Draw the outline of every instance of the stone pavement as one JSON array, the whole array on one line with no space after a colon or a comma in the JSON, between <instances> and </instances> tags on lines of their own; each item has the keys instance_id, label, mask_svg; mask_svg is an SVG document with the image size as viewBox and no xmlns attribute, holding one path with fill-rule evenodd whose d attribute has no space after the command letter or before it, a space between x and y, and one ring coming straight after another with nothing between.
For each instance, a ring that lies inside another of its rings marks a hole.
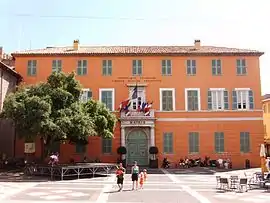
<instances>
[{"instance_id":1,"label":"stone pavement","mask_svg":"<svg viewBox=\"0 0 270 203\"><path fill-rule=\"evenodd\" d=\"M246 193L238 193L234 192L218 193L216 190L216 183L215 174L207 168L198 168L200 169L178 170L161 170L159 174L149 174L148 180L145 184L144 189L135 191L131 191L132 185L130 174L125 174L125 184L122 192L117 192L118 187L115 183L115 176L89 179L71 180L66 181L31 183L24 183L0 182L0 202L19 203L52 203L56 202L61 203L77 202L84 203L106 203L134 203L138 202L153 203L200 203L224 203L229 201L233 203L260 202L265 203L270 201L270 194L263 191L249 191ZM228 172L231 173L242 173L243 171L238 172Z\"/></svg>"}]
</instances>

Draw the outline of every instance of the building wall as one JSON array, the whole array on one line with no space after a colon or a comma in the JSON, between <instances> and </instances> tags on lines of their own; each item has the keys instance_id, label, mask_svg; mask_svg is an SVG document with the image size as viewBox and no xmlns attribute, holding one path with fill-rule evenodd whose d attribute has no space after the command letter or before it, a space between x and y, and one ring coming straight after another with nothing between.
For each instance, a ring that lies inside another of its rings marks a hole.
<instances>
[{"instance_id":1,"label":"building wall","mask_svg":"<svg viewBox=\"0 0 270 203\"><path fill-rule=\"evenodd\" d=\"M221 131L225 133L225 149L230 155L234 166L242 167L246 158L250 159L254 166L259 166L259 146L263 141L263 127L261 101L261 92L259 62L259 57L253 56L244 57L224 56L214 57L210 56L198 57L104 57L89 57L69 56L47 57L22 56L16 58L16 70L23 76L24 80L27 84L34 84L41 81L45 81L47 77L52 71L52 60L62 60L62 71L67 72L76 71L77 60L88 60L88 74L84 76L77 76L84 88L91 88L94 99L99 99L99 88L115 88L115 110L121 102L128 97L128 89L125 84L135 83L134 79L141 83L146 83L146 96L148 101L154 101L153 107L156 111L155 141L160 150L160 160L163 156L162 151L163 147L162 134L167 131L173 131L174 137L174 145L175 153L169 156L171 160L175 162L189 153L187 152L188 146L187 135L190 130L200 132L200 156L210 155L212 157L219 157L220 155L213 152L213 133L217 130ZM229 92L229 110L221 112L211 112L207 110L207 90L210 88L226 88ZM254 95L254 109L249 111L238 111L232 110L232 98L231 93L234 88L252 88ZM117 158L116 149L119 145L120 139L120 130L117 126L115 133L115 138L113 142L113 150L111 155L102 155L100 138L91 138L87 154L93 158L98 157L104 161L115 161ZM185 111L185 88L200 88L201 111L189 112ZM160 88L175 88L175 104L176 110L172 112L164 112L160 111ZM240 131L250 132L251 142L251 153L240 154ZM118 77L132 77L132 60L138 59L143 61L143 72L142 77L136 77L132 79L124 79ZM247 67L247 76L236 76L236 59L246 58ZM172 76L162 76L161 71L161 59L172 59ZM196 59L197 72L196 76L187 76L185 63L187 59ZM212 76L211 63L212 59L222 59L222 76ZM102 60L109 59L113 61L112 76L102 76ZM27 66L28 60L37 60L37 75L31 77L27 76ZM71 152L61 154L64 160L71 156L80 156L75 153L74 147L66 144L61 146L61 151L65 151L69 150ZM148 80L149 77L155 80Z\"/></svg>"},{"instance_id":2,"label":"building wall","mask_svg":"<svg viewBox=\"0 0 270 203\"><path fill-rule=\"evenodd\" d=\"M9 156L13 156L14 142L14 135L15 133L13 125L11 121L3 120L0 119L0 152L7 154ZM17 79L13 76L6 72L1 69L0 70L0 112L1 112L3 107L3 103L7 95L11 92L16 88L16 83Z\"/></svg>"}]
</instances>

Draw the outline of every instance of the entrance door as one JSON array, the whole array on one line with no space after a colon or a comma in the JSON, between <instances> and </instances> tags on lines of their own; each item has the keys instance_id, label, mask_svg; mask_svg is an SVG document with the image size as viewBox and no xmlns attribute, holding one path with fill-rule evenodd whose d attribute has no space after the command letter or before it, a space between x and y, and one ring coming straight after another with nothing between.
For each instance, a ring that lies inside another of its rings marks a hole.
<instances>
[{"instance_id":1,"label":"entrance door","mask_svg":"<svg viewBox=\"0 0 270 203\"><path fill-rule=\"evenodd\" d=\"M127 141L127 161L128 165L131 165L135 162L133 161L137 161L138 165L144 166L148 165L148 140L146 135L143 131L139 130L137 130L130 133L129 133Z\"/></svg>"}]
</instances>

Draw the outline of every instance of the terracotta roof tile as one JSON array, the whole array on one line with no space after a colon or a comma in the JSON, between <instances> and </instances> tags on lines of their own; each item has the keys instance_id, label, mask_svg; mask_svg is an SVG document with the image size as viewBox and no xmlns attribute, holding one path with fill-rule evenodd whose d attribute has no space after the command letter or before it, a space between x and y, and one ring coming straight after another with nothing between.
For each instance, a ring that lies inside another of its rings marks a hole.
<instances>
[{"instance_id":1,"label":"terracotta roof tile","mask_svg":"<svg viewBox=\"0 0 270 203\"><path fill-rule=\"evenodd\" d=\"M76 50L72 46L68 47L49 47L42 49L30 50L26 50L12 53L13 56L26 55L259 55L257 56L263 55L263 52L255 51L257 50L244 49L230 48L224 47L206 46L202 46L196 50L194 46L80 46L78 50Z\"/></svg>"}]
</instances>

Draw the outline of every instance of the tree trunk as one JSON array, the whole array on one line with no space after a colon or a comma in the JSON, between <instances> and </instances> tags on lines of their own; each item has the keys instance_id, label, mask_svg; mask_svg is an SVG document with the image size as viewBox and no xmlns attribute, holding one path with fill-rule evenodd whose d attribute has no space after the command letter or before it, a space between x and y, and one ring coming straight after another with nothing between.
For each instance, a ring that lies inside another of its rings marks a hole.
<instances>
[{"instance_id":1,"label":"tree trunk","mask_svg":"<svg viewBox=\"0 0 270 203\"><path fill-rule=\"evenodd\" d=\"M41 144L40 142L41 146L41 161L43 162L47 157L50 153L50 141L48 137L45 141L45 142L44 144L44 140L43 136L40 140Z\"/></svg>"}]
</instances>

